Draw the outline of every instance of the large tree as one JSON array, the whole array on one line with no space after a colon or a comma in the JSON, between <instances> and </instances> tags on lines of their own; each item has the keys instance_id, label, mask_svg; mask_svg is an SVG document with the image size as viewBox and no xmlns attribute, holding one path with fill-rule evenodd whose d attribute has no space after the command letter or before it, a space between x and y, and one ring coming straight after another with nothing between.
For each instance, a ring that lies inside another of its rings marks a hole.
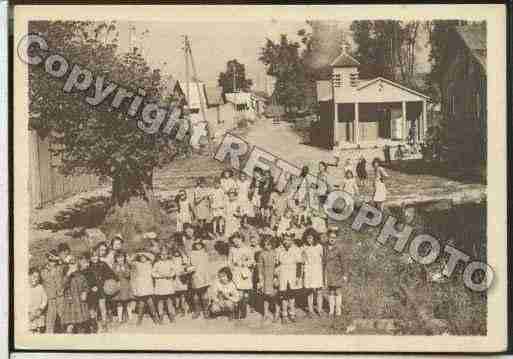
<instances>
[{"instance_id":1,"label":"large tree","mask_svg":"<svg viewBox=\"0 0 513 359\"><path fill-rule=\"evenodd\" d=\"M248 91L251 87L253 83L251 79L247 79L246 76L245 65L240 63L235 59L234 59L227 62L225 73L224 71L219 74L218 81L219 86L223 88L223 94L236 92L241 90Z\"/></svg>"},{"instance_id":2,"label":"large tree","mask_svg":"<svg viewBox=\"0 0 513 359\"><path fill-rule=\"evenodd\" d=\"M32 66L29 71L30 91L30 127L38 132L41 137L50 136L53 154L61 159L58 170L67 175L91 173L103 179L109 179L112 185L110 208L106 221L108 231L121 231L130 236L138 231L156 227L159 220L160 210L153 196L153 169L170 157L161 153L169 150L165 136L160 130L150 135L137 127L138 115L131 118L127 116L130 101L124 101L118 109L110 107L115 92L98 106L90 106L84 99L94 94L95 82L85 91L72 90L68 93L62 90L67 77L57 79L47 74L43 66ZM31 32L37 32L44 36L51 51L62 54L69 62L91 71L94 77L102 76L104 80L103 89L113 82L136 93L141 88L146 92L146 101L158 101L160 97L160 72L150 68L138 51L120 54L117 45L116 27L114 23L82 22L39 22L31 22Z\"/></svg>"},{"instance_id":3,"label":"large tree","mask_svg":"<svg viewBox=\"0 0 513 359\"><path fill-rule=\"evenodd\" d=\"M463 25L467 23L466 21L458 20L434 20L427 23L426 27L428 31L428 41L430 45L429 61L431 65L431 69L427 76L427 85L432 88L432 93L441 94L442 78L445 69L448 65L449 58L447 57L448 49L451 45L449 41L449 32L454 26Z\"/></svg>"}]
</instances>

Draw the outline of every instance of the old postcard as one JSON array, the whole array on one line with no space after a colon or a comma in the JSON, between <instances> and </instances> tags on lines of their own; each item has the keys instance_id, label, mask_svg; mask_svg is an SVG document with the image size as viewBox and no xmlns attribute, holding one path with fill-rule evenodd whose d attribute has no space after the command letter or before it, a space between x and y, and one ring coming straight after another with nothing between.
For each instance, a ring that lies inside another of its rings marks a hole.
<instances>
[{"instance_id":1,"label":"old postcard","mask_svg":"<svg viewBox=\"0 0 513 359\"><path fill-rule=\"evenodd\" d=\"M14 10L14 336L16 349L212 351L500 351L506 347L506 75L505 7L497 5L325 6L17 6Z\"/></svg>"}]
</instances>

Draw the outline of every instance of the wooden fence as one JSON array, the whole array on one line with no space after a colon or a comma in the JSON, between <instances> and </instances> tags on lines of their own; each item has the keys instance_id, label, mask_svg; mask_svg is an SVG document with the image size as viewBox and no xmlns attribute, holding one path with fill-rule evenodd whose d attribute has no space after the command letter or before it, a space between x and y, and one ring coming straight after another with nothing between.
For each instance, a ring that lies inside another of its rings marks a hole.
<instances>
[{"instance_id":1,"label":"wooden fence","mask_svg":"<svg viewBox=\"0 0 513 359\"><path fill-rule=\"evenodd\" d=\"M29 131L29 148L30 156L29 161L30 165L29 184L31 199L31 204L33 208L41 208L57 200L63 199L79 193L91 190L100 186L98 178L93 175L65 176L58 172L58 165L61 159L50 152L51 145L48 138L43 139L34 131Z\"/></svg>"}]
</instances>

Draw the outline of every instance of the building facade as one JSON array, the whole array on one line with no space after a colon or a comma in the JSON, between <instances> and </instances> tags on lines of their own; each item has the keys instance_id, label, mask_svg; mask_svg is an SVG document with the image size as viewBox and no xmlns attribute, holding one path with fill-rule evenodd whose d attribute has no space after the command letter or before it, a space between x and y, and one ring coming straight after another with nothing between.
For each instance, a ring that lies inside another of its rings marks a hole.
<instances>
[{"instance_id":1,"label":"building facade","mask_svg":"<svg viewBox=\"0 0 513 359\"><path fill-rule=\"evenodd\" d=\"M423 141L427 125L427 104L430 100L428 96L382 77L364 80L359 78L359 71L360 63L344 51L331 63L331 81L317 81L316 85L320 116L312 131L312 140L314 144L328 148L350 144L357 146L367 144L372 145L383 144L387 141L406 141L410 135L414 141Z\"/></svg>"},{"instance_id":2,"label":"building facade","mask_svg":"<svg viewBox=\"0 0 513 359\"><path fill-rule=\"evenodd\" d=\"M449 160L457 162L461 165L471 165L486 161L487 131L487 86L486 63L486 27L479 25L472 25L468 26L458 26L448 33L447 41L450 45L445 56L449 61L442 78L441 95L441 106L442 114L445 124Z\"/></svg>"}]
</instances>

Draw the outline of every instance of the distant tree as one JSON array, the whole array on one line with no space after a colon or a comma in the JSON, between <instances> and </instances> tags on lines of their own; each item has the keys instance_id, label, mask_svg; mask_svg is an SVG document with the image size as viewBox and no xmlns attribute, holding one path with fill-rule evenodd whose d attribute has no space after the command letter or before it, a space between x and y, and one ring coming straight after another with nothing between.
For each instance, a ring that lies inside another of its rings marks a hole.
<instances>
[{"instance_id":1,"label":"distant tree","mask_svg":"<svg viewBox=\"0 0 513 359\"><path fill-rule=\"evenodd\" d=\"M109 230L126 231L128 226L140 230L157 226L159 209L153 195L153 172L155 167L161 165L171 157L164 154L170 149L161 130L151 136L137 127L137 121L141 117L126 118L130 101L124 101L118 109L111 108L113 94L98 106L91 106L84 100L88 96L92 96L95 89L94 81L87 91L72 90L69 94L63 91L64 82L67 76L57 79L47 74L43 66L30 66L29 71L30 92L29 115L29 126L44 137L51 136L52 153L60 158L59 170L66 175L86 173L96 175L102 179L111 179L111 208L106 220ZM115 23L91 22L37 22L30 23L30 31L42 34L47 40L50 49L63 55L68 61L92 72L94 78L101 75L104 80L103 89L113 82L135 92L139 87L146 91L146 100L159 101L162 88L160 71L151 69L138 51L122 54L118 52ZM138 201L136 209L130 205Z\"/></svg>"},{"instance_id":2,"label":"distant tree","mask_svg":"<svg viewBox=\"0 0 513 359\"><path fill-rule=\"evenodd\" d=\"M376 21L361 20L353 21L350 27L353 35L353 39L357 47L354 54L361 64L360 71L361 78L369 78L380 76L409 85L414 85L413 81L416 75L416 66L417 60L416 55L417 43L421 22L415 21L375 20Z\"/></svg>"},{"instance_id":3,"label":"distant tree","mask_svg":"<svg viewBox=\"0 0 513 359\"><path fill-rule=\"evenodd\" d=\"M240 63L235 59L234 59L227 62L226 71L219 74L218 81L219 86L223 88L223 94L230 93L242 90L247 92L253 84L252 80L246 78L245 65Z\"/></svg>"},{"instance_id":4,"label":"distant tree","mask_svg":"<svg viewBox=\"0 0 513 359\"><path fill-rule=\"evenodd\" d=\"M286 35L282 34L279 42L274 43L271 39L267 39L265 46L261 49L260 61L267 66L267 74L276 78L276 82L273 95L279 104L284 106L285 111L289 112L294 109L304 106L306 97L306 87L308 81L304 63L301 58L299 52L300 44L296 42L290 42Z\"/></svg>"}]
</instances>

